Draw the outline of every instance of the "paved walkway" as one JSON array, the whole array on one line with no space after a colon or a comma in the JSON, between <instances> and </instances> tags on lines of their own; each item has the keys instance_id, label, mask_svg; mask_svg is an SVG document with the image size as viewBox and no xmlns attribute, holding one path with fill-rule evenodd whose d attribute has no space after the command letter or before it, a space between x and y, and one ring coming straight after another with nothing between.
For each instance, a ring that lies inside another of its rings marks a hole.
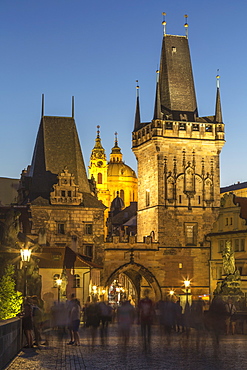
<instances>
[{"instance_id":1,"label":"paved walkway","mask_svg":"<svg viewBox=\"0 0 247 370\"><path fill-rule=\"evenodd\" d=\"M54 331L50 336L49 346L43 346L39 349L37 348L23 349L6 369L11 370L45 370L47 369L60 370L98 369L117 370L156 369L183 370L220 370L247 369L247 353L246 349L247 341L247 336L242 335L228 336L223 336L218 347L212 340L208 334L202 339L197 350L196 334L192 332L188 339L185 334L173 333L171 344L167 345L166 338L161 336L158 327L153 327L151 349L144 351L140 335L140 326L134 326L132 332L129 344L126 348L120 343L116 325L111 325L109 329L108 338L108 344L102 345L99 336L96 340L94 348L91 347L88 329L80 328L81 343L78 347L67 345L68 339L67 335L59 335Z\"/></svg>"}]
</instances>

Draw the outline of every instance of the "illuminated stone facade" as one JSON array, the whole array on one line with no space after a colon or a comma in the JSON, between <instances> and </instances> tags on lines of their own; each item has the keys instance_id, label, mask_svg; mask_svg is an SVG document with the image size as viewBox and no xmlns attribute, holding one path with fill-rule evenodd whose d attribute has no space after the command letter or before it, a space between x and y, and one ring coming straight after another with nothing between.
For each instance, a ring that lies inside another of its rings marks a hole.
<instances>
[{"instance_id":1,"label":"illuminated stone facade","mask_svg":"<svg viewBox=\"0 0 247 370\"><path fill-rule=\"evenodd\" d=\"M93 176L96 182L97 194L99 200L108 208L107 213L109 210L111 203L118 193L124 203L125 207L129 206L131 202L137 201L137 178L134 170L133 170L123 162L123 156L119 147L117 137L115 139L115 144L111 151L109 163L107 160L104 148L102 147L99 129L99 125L95 142L95 145L91 153L89 169L89 178Z\"/></svg>"},{"instance_id":2,"label":"illuminated stone facade","mask_svg":"<svg viewBox=\"0 0 247 370\"><path fill-rule=\"evenodd\" d=\"M210 273L210 291L212 296L218 282L221 281L225 276L223 265L222 253L226 245L226 241L230 241L232 250L234 252L236 269L238 269L241 277L241 289L246 295L247 291L246 278L247 274L247 227L246 223L247 217L247 198L237 196L232 193L223 195L221 202L219 216L213 227L212 231L207 237L211 244Z\"/></svg>"},{"instance_id":3,"label":"illuminated stone facade","mask_svg":"<svg viewBox=\"0 0 247 370\"><path fill-rule=\"evenodd\" d=\"M215 116L198 117L188 41L187 37L164 34L160 67L157 76L156 97L153 121L142 123L140 117L139 89L137 85L137 99L135 123L132 139L132 149L138 161L138 201L137 240L133 245L121 243L121 240L106 245L104 268L108 277L106 284L119 273L125 273L133 283L138 298L146 287L152 287L153 299L158 299L169 291L173 287L179 295L183 295L182 285L185 278L191 279L192 295L209 294L209 272L210 244L204 237L210 232L213 224L217 218L220 204L220 179L219 156L224 143L224 125L222 121L219 82L217 77L217 88Z\"/></svg>"}]
</instances>

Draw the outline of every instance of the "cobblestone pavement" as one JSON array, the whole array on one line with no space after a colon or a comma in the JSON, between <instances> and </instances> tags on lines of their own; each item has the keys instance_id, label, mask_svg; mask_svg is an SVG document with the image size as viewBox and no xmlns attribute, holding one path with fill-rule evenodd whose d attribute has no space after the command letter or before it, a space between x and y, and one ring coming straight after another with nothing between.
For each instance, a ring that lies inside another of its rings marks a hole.
<instances>
[{"instance_id":1,"label":"cobblestone pavement","mask_svg":"<svg viewBox=\"0 0 247 370\"><path fill-rule=\"evenodd\" d=\"M99 335L97 338L94 347L91 346L91 339L89 336L89 329L80 328L81 346L75 346L67 345L68 339L67 335L60 335L54 331L50 336L49 345L38 348L23 349L6 369L11 370L44 370L48 369L57 370L68 370L91 369L130 370L143 369L196 370L206 369L214 370L247 369L247 356L246 351L247 335L221 336L219 345L217 345L209 334L204 335L197 347L196 333L192 331L188 339L185 333L173 333L170 346L168 345L166 337L161 336L158 327L153 327L152 334L151 347L145 351L143 347L140 335L140 327L135 325L132 329L132 334L129 343L125 349L119 338L116 325L110 325L108 333L108 339L107 344L102 344Z\"/></svg>"}]
</instances>

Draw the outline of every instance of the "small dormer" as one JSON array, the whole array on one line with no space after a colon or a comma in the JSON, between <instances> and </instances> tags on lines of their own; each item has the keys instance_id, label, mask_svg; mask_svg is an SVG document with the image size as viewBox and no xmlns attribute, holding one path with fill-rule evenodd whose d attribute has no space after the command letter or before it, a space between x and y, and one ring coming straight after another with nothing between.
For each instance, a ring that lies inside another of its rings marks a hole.
<instances>
[{"instance_id":1,"label":"small dormer","mask_svg":"<svg viewBox=\"0 0 247 370\"><path fill-rule=\"evenodd\" d=\"M74 179L75 181L75 177L73 174L69 173L67 167L65 167L63 171L58 175L58 183L53 186L54 187L54 191L50 193L50 200L51 204L56 205L79 205L81 204L83 199L83 195L79 190L79 186L75 184Z\"/></svg>"}]
</instances>

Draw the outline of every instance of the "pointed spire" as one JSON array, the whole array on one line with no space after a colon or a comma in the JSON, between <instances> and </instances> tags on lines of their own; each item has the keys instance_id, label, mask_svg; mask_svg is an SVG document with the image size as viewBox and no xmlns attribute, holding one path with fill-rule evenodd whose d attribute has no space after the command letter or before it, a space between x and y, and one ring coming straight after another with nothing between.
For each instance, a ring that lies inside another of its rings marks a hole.
<instances>
[{"instance_id":1,"label":"pointed spire","mask_svg":"<svg viewBox=\"0 0 247 370\"><path fill-rule=\"evenodd\" d=\"M116 131L115 134L115 140L114 147L113 147L111 152L110 155L110 162L122 162L122 155L120 147L118 145L118 139L117 135L118 135Z\"/></svg>"},{"instance_id":2,"label":"pointed spire","mask_svg":"<svg viewBox=\"0 0 247 370\"><path fill-rule=\"evenodd\" d=\"M42 94L42 104L41 117L45 116L44 115L44 94Z\"/></svg>"},{"instance_id":3,"label":"pointed spire","mask_svg":"<svg viewBox=\"0 0 247 370\"><path fill-rule=\"evenodd\" d=\"M163 15L163 19L162 23L163 27L163 35L166 35L166 22L165 18L166 14L164 11L162 14Z\"/></svg>"},{"instance_id":4,"label":"pointed spire","mask_svg":"<svg viewBox=\"0 0 247 370\"><path fill-rule=\"evenodd\" d=\"M139 129L141 121L140 116L140 111L139 94L139 89L138 80L136 80L137 85L136 88L137 93L136 98L136 107L135 120L134 131L137 131Z\"/></svg>"},{"instance_id":5,"label":"pointed spire","mask_svg":"<svg viewBox=\"0 0 247 370\"><path fill-rule=\"evenodd\" d=\"M118 136L117 138L118 133L116 131L115 134L115 147L118 147Z\"/></svg>"},{"instance_id":6,"label":"pointed spire","mask_svg":"<svg viewBox=\"0 0 247 370\"><path fill-rule=\"evenodd\" d=\"M159 75L159 70L157 70L156 73L156 96L155 101L154 114L153 119L162 119L161 105L160 96L160 92Z\"/></svg>"},{"instance_id":7,"label":"pointed spire","mask_svg":"<svg viewBox=\"0 0 247 370\"><path fill-rule=\"evenodd\" d=\"M186 14L184 15L185 21L185 25L184 23L185 30L186 38L188 38L188 25L187 21L188 15Z\"/></svg>"},{"instance_id":8,"label":"pointed spire","mask_svg":"<svg viewBox=\"0 0 247 370\"><path fill-rule=\"evenodd\" d=\"M74 96L72 96L72 118L74 118Z\"/></svg>"},{"instance_id":9,"label":"pointed spire","mask_svg":"<svg viewBox=\"0 0 247 370\"><path fill-rule=\"evenodd\" d=\"M220 98L220 77L218 74L216 77L217 90L216 95L216 99L215 116L215 122L221 123L223 122L222 117L221 101Z\"/></svg>"}]
</instances>

